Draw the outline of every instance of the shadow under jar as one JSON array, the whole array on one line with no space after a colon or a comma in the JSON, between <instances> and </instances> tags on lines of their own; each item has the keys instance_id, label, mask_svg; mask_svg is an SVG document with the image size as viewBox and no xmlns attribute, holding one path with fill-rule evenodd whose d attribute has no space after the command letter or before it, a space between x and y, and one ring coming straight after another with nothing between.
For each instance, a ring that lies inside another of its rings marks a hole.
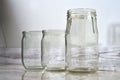
<instances>
[{"instance_id":1,"label":"shadow under jar","mask_svg":"<svg viewBox=\"0 0 120 80\"><path fill-rule=\"evenodd\" d=\"M80 8L76 9L72 9L68 10L67 15L67 20L66 37L66 42L67 46L66 50L67 54L67 70L71 71L88 72L93 72L97 71L98 67L98 53L97 49L98 43L98 34L96 18L96 11L93 9L83 8Z\"/></svg>"},{"instance_id":2,"label":"shadow under jar","mask_svg":"<svg viewBox=\"0 0 120 80\"><path fill-rule=\"evenodd\" d=\"M25 69L29 70L33 70L38 69L36 70L41 69L43 68L42 64L42 60L41 47L41 42L42 38L43 34L42 36L42 31L33 31L25 32L24 30L22 40L22 63Z\"/></svg>"},{"instance_id":3,"label":"shadow under jar","mask_svg":"<svg viewBox=\"0 0 120 80\"><path fill-rule=\"evenodd\" d=\"M42 45L43 61L44 67L48 70L65 70L65 31L59 30L43 30L43 34Z\"/></svg>"}]
</instances>

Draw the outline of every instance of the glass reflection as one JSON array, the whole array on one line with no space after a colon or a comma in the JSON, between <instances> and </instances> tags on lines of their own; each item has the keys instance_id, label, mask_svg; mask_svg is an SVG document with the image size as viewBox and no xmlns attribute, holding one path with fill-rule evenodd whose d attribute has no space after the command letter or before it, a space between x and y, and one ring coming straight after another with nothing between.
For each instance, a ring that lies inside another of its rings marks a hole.
<instances>
[{"instance_id":1,"label":"glass reflection","mask_svg":"<svg viewBox=\"0 0 120 80\"><path fill-rule=\"evenodd\" d=\"M120 80L120 72L112 71L100 71L98 72L99 80Z\"/></svg>"},{"instance_id":2,"label":"glass reflection","mask_svg":"<svg viewBox=\"0 0 120 80\"><path fill-rule=\"evenodd\" d=\"M18 71L14 70L14 71L12 70L8 70L10 71L0 71L0 80L120 80L120 72L118 71L119 72L111 71L99 71L95 73L76 73L61 71L60 72L54 71L55 72L51 71L44 71L46 72L42 71L29 71L25 72L20 70Z\"/></svg>"},{"instance_id":3,"label":"glass reflection","mask_svg":"<svg viewBox=\"0 0 120 80\"><path fill-rule=\"evenodd\" d=\"M42 75L43 75L42 71L27 71L23 74L22 79L23 80L42 80Z\"/></svg>"},{"instance_id":4,"label":"glass reflection","mask_svg":"<svg viewBox=\"0 0 120 80\"><path fill-rule=\"evenodd\" d=\"M66 78L66 80L100 80L98 78L98 74L96 73L67 73Z\"/></svg>"},{"instance_id":5,"label":"glass reflection","mask_svg":"<svg viewBox=\"0 0 120 80\"><path fill-rule=\"evenodd\" d=\"M51 71L46 71L43 76L42 80L65 80L65 73L67 72L60 71L62 72L58 72L54 71L55 72Z\"/></svg>"}]
</instances>

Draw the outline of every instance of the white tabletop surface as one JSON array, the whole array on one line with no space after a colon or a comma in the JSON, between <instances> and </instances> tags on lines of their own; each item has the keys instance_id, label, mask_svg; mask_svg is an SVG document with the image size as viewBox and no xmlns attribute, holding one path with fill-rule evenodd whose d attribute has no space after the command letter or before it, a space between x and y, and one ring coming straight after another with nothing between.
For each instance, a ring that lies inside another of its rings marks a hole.
<instances>
[{"instance_id":1,"label":"white tabletop surface","mask_svg":"<svg viewBox=\"0 0 120 80\"><path fill-rule=\"evenodd\" d=\"M21 66L17 65L0 65L0 80L120 80L120 72L110 71L98 71L95 73L75 73L64 71L38 71L40 70L34 71L29 71L23 70L25 69Z\"/></svg>"}]
</instances>

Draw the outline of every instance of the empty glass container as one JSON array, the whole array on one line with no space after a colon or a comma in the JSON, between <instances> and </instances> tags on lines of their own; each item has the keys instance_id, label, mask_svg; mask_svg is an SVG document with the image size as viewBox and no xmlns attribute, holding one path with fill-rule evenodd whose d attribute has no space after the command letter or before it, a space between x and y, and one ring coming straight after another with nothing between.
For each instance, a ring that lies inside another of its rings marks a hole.
<instances>
[{"instance_id":1,"label":"empty glass container","mask_svg":"<svg viewBox=\"0 0 120 80\"><path fill-rule=\"evenodd\" d=\"M67 54L67 70L72 71L76 71L87 72L96 71L98 68L98 52L97 48L98 42L98 34L96 18L96 11L93 9L89 9L85 8L87 9L79 8L81 9L72 9L68 10L67 15L67 20L66 37L66 42L67 46L66 50Z\"/></svg>"},{"instance_id":2,"label":"empty glass container","mask_svg":"<svg viewBox=\"0 0 120 80\"><path fill-rule=\"evenodd\" d=\"M22 61L23 65L25 68L26 69L42 69L43 68L42 65L42 60L41 47L42 33L42 31L33 31L25 32L24 30L22 40Z\"/></svg>"},{"instance_id":3,"label":"empty glass container","mask_svg":"<svg viewBox=\"0 0 120 80\"><path fill-rule=\"evenodd\" d=\"M59 30L43 30L43 33L42 46L43 59L44 67L48 68L46 69L49 70L64 70L65 68L65 31Z\"/></svg>"}]
</instances>

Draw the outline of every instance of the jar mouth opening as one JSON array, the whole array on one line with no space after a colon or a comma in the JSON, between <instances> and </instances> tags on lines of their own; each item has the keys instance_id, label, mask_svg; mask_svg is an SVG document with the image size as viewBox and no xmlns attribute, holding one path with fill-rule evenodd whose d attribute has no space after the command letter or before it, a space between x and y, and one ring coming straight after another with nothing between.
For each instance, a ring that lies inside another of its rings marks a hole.
<instances>
[{"instance_id":1,"label":"jar mouth opening","mask_svg":"<svg viewBox=\"0 0 120 80\"><path fill-rule=\"evenodd\" d=\"M42 30L38 30L34 31L21 31L24 33L31 33L42 32Z\"/></svg>"},{"instance_id":2,"label":"jar mouth opening","mask_svg":"<svg viewBox=\"0 0 120 80\"><path fill-rule=\"evenodd\" d=\"M48 30L44 30L41 32L48 33L65 33L65 30L61 30L53 29L54 30L50 29Z\"/></svg>"},{"instance_id":3,"label":"jar mouth opening","mask_svg":"<svg viewBox=\"0 0 120 80\"><path fill-rule=\"evenodd\" d=\"M87 14L91 13L96 15L96 10L95 9L87 8L77 8L73 9L70 9L66 12L73 14Z\"/></svg>"},{"instance_id":4,"label":"jar mouth opening","mask_svg":"<svg viewBox=\"0 0 120 80\"><path fill-rule=\"evenodd\" d=\"M42 34L42 31L22 31L23 36L24 35L28 34L33 35L37 35Z\"/></svg>"}]
</instances>

